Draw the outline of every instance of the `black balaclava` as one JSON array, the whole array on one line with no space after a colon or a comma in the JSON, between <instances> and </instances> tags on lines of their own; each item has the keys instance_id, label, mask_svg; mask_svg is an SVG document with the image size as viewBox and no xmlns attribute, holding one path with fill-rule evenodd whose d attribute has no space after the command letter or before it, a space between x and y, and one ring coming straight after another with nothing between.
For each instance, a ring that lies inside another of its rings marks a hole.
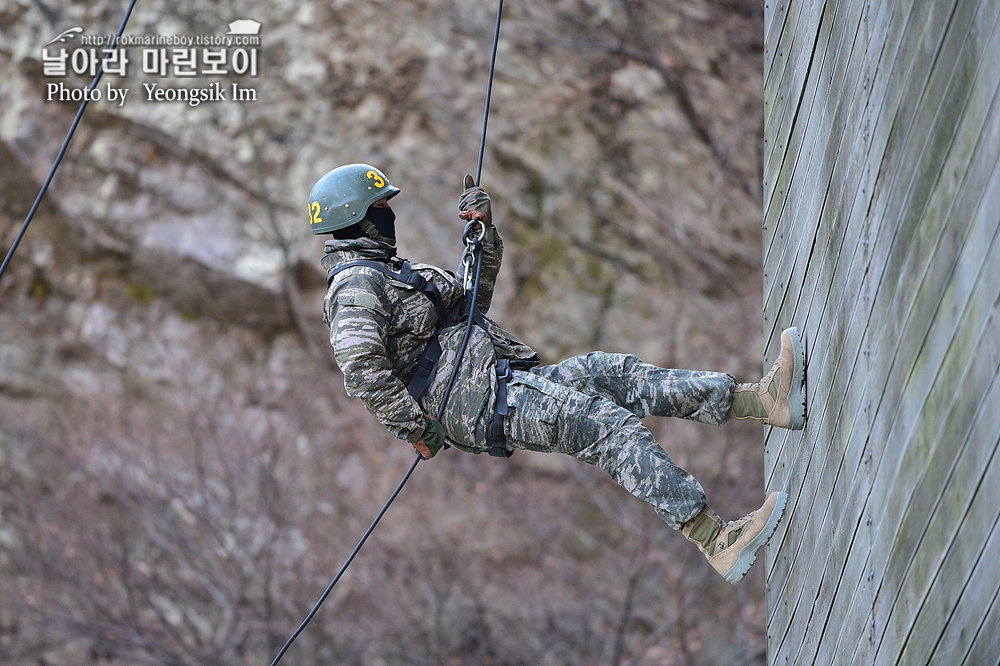
<instances>
[{"instance_id":1,"label":"black balaclava","mask_svg":"<svg viewBox=\"0 0 1000 666\"><path fill-rule=\"evenodd\" d=\"M366 237L375 237L370 231L372 226L378 236L377 240L391 244L395 243L395 229L394 225L395 215L391 208L386 207L382 208L369 207L362 222L332 232L333 237L340 240L347 240ZM365 219L372 225L364 225ZM364 229L368 226L369 230Z\"/></svg>"},{"instance_id":2,"label":"black balaclava","mask_svg":"<svg viewBox=\"0 0 1000 666\"><path fill-rule=\"evenodd\" d=\"M374 226L379 235L395 242L395 226L394 228L395 215L392 209L388 207L381 208L369 207L365 216Z\"/></svg>"}]
</instances>

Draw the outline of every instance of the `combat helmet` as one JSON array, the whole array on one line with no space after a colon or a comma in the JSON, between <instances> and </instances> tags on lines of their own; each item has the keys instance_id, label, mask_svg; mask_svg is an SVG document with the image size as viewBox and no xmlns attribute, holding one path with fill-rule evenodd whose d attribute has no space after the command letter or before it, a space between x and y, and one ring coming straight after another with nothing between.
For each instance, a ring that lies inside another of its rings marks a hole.
<instances>
[{"instance_id":1,"label":"combat helmet","mask_svg":"<svg viewBox=\"0 0 1000 666\"><path fill-rule=\"evenodd\" d=\"M318 180L312 189L309 200L309 213L311 230L314 235L330 233L360 222L371 205L379 200L393 197L400 192L378 168L365 164L350 164L335 168L327 173Z\"/></svg>"}]
</instances>

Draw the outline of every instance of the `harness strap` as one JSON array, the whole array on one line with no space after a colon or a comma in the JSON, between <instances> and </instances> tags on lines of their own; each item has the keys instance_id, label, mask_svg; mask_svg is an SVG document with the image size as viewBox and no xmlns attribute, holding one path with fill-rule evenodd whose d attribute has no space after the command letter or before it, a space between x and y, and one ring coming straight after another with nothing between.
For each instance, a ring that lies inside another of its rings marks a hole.
<instances>
[{"instance_id":1,"label":"harness strap","mask_svg":"<svg viewBox=\"0 0 1000 666\"><path fill-rule=\"evenodd\" d=\"M512 377L510 359L497 358L495 368L497 379L497 392L493 417L487 422L485 437L488 448L486 452L493 457L509 457L513 454L513 450L506 447L507 440L504 430L504 417L508 414L507 391L507 382ZM473 303L469 314L473 322L489 334L489 329L478 307Z\"/></svg>"},{"instance_id":2,"label":"harness strap","mask_svg":"<svg viewBox=\"0 0 1000 666\"><path fill-rule=\"evenodd\" d=\"M438 288L434 283L424 278L421 274L412 272L410 262L404 259L400 273L395 272L383 263L371 260L357 260L340 264L331 269L327 278L327 288L332 282L335 275L349 268L360 266L372 268L381 272L392 279L402 282L425 294L431 301L437 313L440 324L444 327L451 326L458 322L463 303L461 299L452 308L448 309Z\"/></svg>"},{"instance_id":3,"label":"harness strap","mask_svg":"<svg viewBox=\"0 0 1000 666\"><path fill-rule=\"evenodd\" d=\"M409 261L404 259L400 273L397 273L384 264L376 261L366 260L358 260L337 265L328 274L327 283L328 289L336 274L344 270L357 266L372 268L383 273L392 279L402 282L425 294L433 304L438 316L438 327L419 360L417 368L407 385L408 392L418 403L428 388L434 375L442 350L436 334L443 328L457 323L463 304L461 298L449 311L436 285L419 274L412 271Z\"/></svg>"},{"instance_id":4,"label":"harness strap","mask_svg":"<svg viewBox=\"0 0 1000 666\"><path fill-rule=\"evenodd\" d=\"M504 417L508 414L507 391L507 383L512 375L509 359L497 359L496 363L497 385L496 403L493 417L486 423L486 442L488 446L487 453L493 457L509 457L513 454L513 450L506 447L506 436L504 430Z\"/></svg>"},{"instance_id":5,"label":"harness strap","mask_svg":"<svg viewBox=\"0 0 1000 666\"><path fill-rule=\"evenodd\" d=\"M437 335L431 338L420 359L416 371L407 384L407 390L415 400L419 401L428 388L434 376L442 351Z\"/></svg>"},{"instance_id":6,"label":"harness strap","mask_svg":"<svg viewBox=\"0 0 1000 666\"><path fill-rule=\"evenodd\" d=\"M419 402L433 379L442 351L437 335L441 329L458 323L465 299L461 299L449 310L436 285L418 273L413 272L409 261L404 259L399 274L380 262L369 260L357 260L337 265L328 274L327 283L328 289L336 274L356 266L372 268L425 294L431 301L438 315L439 322L436 334L432 337L420 359L416 371L407 384L407 389L413 398ZM511 376L510 360L497 358L496 363L497 385L496 403L493 416L486 424L487 453L494 457L510 457L514 452L506 447L506 437L503 426L504 417L508 414L507 393L507 383ZM470 308L472 321L489 334L489 330L479 309L473 303Z\"/></svg>"}]
</instances>

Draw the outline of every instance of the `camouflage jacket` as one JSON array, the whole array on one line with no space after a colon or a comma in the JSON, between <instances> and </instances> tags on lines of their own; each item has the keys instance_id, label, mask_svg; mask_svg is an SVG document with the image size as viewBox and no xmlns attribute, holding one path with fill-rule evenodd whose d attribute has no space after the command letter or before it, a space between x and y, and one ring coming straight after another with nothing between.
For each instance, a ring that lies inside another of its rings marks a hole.
<instances>
[{"instance_id":1,"label":"camouflage jacket","mask_svg":"<svg viewBox=\"0 0 1000 666\"><path fill-rule=\"evenodd\" d=\"M413 443L419 440L424 430L424 413L435 416L454 365L466 324L443 329L438 337L443 351L435 375L420 405L405 388L432 337L438 333L438 315L428 296L408 285L393 279L373 267L355 266L335 274L324 301L324 320L330 327L330 339L349 395L361 398L367 408L393 436ZM525 368L537 363L536 353L486 317L487 331L475 325L442 421L449 442L468 451L485 448L481 424L483 415L492 412L496 382L495 357L508 358ZM395 248L368 238L327 241L322 264L328 272L340 264L362 259L386 264L392 270L398 272L403 261L395 257ZM484 315L489 310L504 244L493 226L483 238L483 264L477 303ZM464 290L455 274L427 264L413 264L411 269L436 285L449 308L462 298Z\"/></svg>"}]
</instances>

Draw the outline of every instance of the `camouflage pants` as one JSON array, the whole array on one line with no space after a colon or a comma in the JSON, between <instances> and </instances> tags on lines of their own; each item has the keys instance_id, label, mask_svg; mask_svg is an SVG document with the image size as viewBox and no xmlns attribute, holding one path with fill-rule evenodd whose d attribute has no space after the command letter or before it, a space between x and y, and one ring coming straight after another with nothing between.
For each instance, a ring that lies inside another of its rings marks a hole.
<instances>
[{"instance_id":1,"label":"camouflage pants","mask_svg":"<svg viewBox=\"0 0 1000 666\"><path fill-rule=\"evenodd\" d=\"M595 352L553 365L514 372L508 388L509 413L504 424L509 446L527 450L565 453L602 468L627 491L650 505L671 528L678 529L705 506L704 488L693 476L676 465L639 419L645 415L670 416L721 425L727 421L735 379L724 373L661 369L630 355Z\"/></svg>"}]
</instances>

